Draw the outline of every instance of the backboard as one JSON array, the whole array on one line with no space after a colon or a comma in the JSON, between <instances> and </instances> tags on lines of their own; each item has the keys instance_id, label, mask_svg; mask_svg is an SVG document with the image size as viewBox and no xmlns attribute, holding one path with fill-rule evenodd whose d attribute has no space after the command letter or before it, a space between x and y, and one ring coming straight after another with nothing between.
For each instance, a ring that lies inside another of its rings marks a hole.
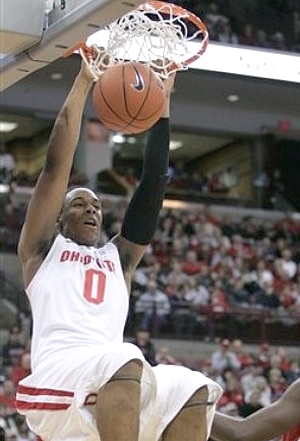
<instances>
[{"instance_id":1,"label":"backboard","mask_svg":"<svg viewBox=\"0 0 300 441\"><path fill-rule=\"evenodd\" d=\"M80 39L85 40L93 33L144 2L138 0L123 1L119 0L71 0L67 2L59 0L52 0L52 9L49 9L49 2L44 0L31 0L30 5L30 10L28 10L28 4L22 0L1 0L1 7L3 19L0 31L0 38L2 42L0 63L0 91L4 90L33 72L42 68L61 57L66 50L71 47ZM13 39L17 43L13 46L2 43ZM15 10L20 11L16 20ZM33 26L32 16L35 17ZM10 39L6 38L9 34Z\"/></svg>"}]
</instances>

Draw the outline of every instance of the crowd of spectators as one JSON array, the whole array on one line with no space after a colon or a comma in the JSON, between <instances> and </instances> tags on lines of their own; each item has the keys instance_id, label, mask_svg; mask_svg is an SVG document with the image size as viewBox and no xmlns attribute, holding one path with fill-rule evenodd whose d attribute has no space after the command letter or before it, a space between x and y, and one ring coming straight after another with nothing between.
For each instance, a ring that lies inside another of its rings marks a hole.
<instances>
[{"instance_id":1,"label":"crowd of spectators","mask_svg":"<svg viewBox=\"0 0 300 441\"><path fill-rule=\"evenodd\" d=\"M196 0L185 1L179 0L176 2L171 1L171 3L179 3L199 16L207 26L210 36L210 40L225 44L243 45L274 50L279 50L299 52L300 48L300 5L298 1L287 0L269 1L262 2L257 0L248 1L243 0L238 3L229 1L215 2L204 3Z\"/></svg>"},{"instance_id":2,"label":"crowd of spectators","mask_svg":"<svg viewBox=\"0 0 300 441\"><path fill-rule=\"evenodd\" d=\"M222 218L222 221L206 207L198 212L181 212L169 209L163 210L158 231L136 276L130 314L131 324L140 325L132 341L139 346L150 363L184 364L202 371L219 382L225 390L218 404L219 410L228 414L244 416L270 403L280 396L289 383L300 377L299 359L286 359L284 348L274 349L267 343L261 344L254 354L246 352L239 338L232 341L224 338L217 349L213 340L211 356L203 358L197 353L193 359L175 359L165 346L156 351L150 336L152 331L159 333L170 319L175 337L186 338L194 335L199 316L206 317L198 305L210 305L222 314L230 309L232 298L247 310L250 303L261 302L257 307L272 310L287 309L291 318L299 306L298 279L299 271L298 267L299 223L287 217L279 222L266 222L256 226L253 219L245 219L239 222L235 219ZM29 430L23 417L16 412L14 400L17 382L30 373L30 340L23 342L19 327L13 327L3 348L2 357L0 404L1 409L0 428L6 432L6 440L27 441L37 441L35 435ZM114 212L109 202L103 205L107 215L104 235L112 235L118 228L124 203L119 204ZM162 315L161 320L150 324L150 310ZM159 301L155 308L150 307L147 298L152 296ZM276 286L276 292L264 292L264 284ZM145 314L141 306L145 298ZM231 331L228 327L225 335Z\"/></svg>"},{"instance_id":3,"label":"crowd of spectators","mask_svg":"<svg viewBox=\"0 0 300 441\"><path fill-rule=\"evenodd\" d=\"M249 324L264 325L264 319L292 327L300 322L300 221L290 213L276 219L270 210L269 217L239 216L237 210L231 217L226 210L226 214L217 214L207 205L191 205L186 209L164 208L161 212L158 228L142 262L137 270L133 284L127 332L131 332L138 326L148 329L156 336L168 333L179 338L183 336L187 338L201 337L213 341L218 327L226 328L232 338L246 331ZM9 244L8 250L15 252L17 240L25 211L25 207L9 200L5 206L4 215L3 239ZM127 202L126 198L115 201L107 199L103 202L104 212L104 227L102 235L104 242L119 230Z\"/></svg>"},{"instance_id":4,"label":"crowd of spectators","mask_svg":"<svg viewBox=\"0 0 300 441\"><path fill-rule=\"evenodd\" d=\"M244 417L263 407L267 406L279 398L290 384L300 377L299 355L291 354L282 346L274 346L265 341L258 345L246 346L241 339L235 339L231 341L225 338L218 343L213 344L206 350L204 355L200 352L194 352L192 357L174 357L168 346L163 345L157 350L148 330L139 329L130 341L138 346L143 352L146 359L152 366L159 363L183 365L201 371L219 383L223 388L223 393L217 405L219 411L231 415L236 415ZM14 326L10 331L6 343L2 348L2 366L0 374L0 439L20 441L38 441L37 437L31 432L22 416L17 413L15 406L15 393L18 382L30 373L30 340L24 340L24 335L18 327ZM6 435L1 438L1 433Z\"/></svg>"},{"instance_id":5,"label":"crowd of spectators","mask_svg":"<svg viewBox=\"0 0 300 441\"><path fill-rule=\"evenodd\" d=\"M278 399L292 382L300 377L300 372L299 357L288 356L285 348L281 346L275 347L266 342L261 343L254 351L246 349L242 340L238 339L233 340L223 339L218 346L206 360L202 360L202 365L201 369L209 376L215 379L223 388L223 394L218 403L218 409L223 413L245 417L259 409L269 405Z\"/></svg>"},{"instance_id":6,"label":"crowd of spectators","mask_svg":"<svg viewBox=\"0 0 300 441\"><path fill-rule=\"evenodd\" d=\"M224 338L207 346L203 353L199 350L193 352L192 356L180 355L174 356L168 345L163 344L157 347L159 340L153 340L150 331L141 328L137 330L134 336L126 339L138 346L142 351L147 361L153 366L158 364L183 365L202 372L220 384L223 389L223 393L217 404L217 409L221 412L231 415L245 417L277 400L291 383L300 377L300 358L296 351L290 352L282 346L276 346L264 341L257 345L247 345L239 338L231 340ZM20 328L14 326L10 331L1 353L2 367L0 373L0 440L11 441L41 441L30 430L24 418L16 411L15 402L15 395L18 382L30 373L30 338L26 340Z\"/></svg>"},{"instance_id":7,"label":"crowd of spectators","mask_svg":"<svg viewBox=\"0 0 300 441\"><path fill-rule=\"evenodd\" d=\"M30 430L23 416L17 412L15 402L15 395L18 382L26 376L30 374L30 340L26 339L19 326L13 326L10 330L5 343L2 347L1 361L0 382L0 441L41 441Z\"/></svg>"},{"instance_id":8,"label":"crowd of spectators","mask_svg":"<svg viewBox=\"0 0 300 441\"><path fill-rule=\"evenodd\" d=\"M134 283L129 324L139 325L148 329L155 335L159 335L169 328L176 337L193 338L200 335L210 340L215 340L215 326L223 323L231 337L235 337L252 324L261 321L264 316L287 326L298 325L300 317L300 276L299 255L300 222L289 215L277 221L269 219L258 220L253 217L240 218L214 215L208 205L193 211L166 209L162 211L159 227L144 259L137 271Z\"/></svg>"},{"instance_id":9,"label":"crowd of spectators","mask_svg":"<svg viewBox=\"0 0 300 441\"><path fill-rule=\"evenodd\" d=\"M197 340L203 339L214 347L217 337L227 337L211 357L199 360L192 366L203 371L220 382L225 389L219 404L222 411L243 416L271 402L282 393L290 382L299 377L299 360L286 360L283 348L269 357L269 345L261 345L259 354L247 354L237 342L239 337L260 326L263 317L271 318L289 327L300 324L300 220L288 213L276 218L273 212L260 217L240 215L237 210L230 215L206 205L191 204L186 208L162 208L158 228L141 264L138 268L133 283L129 314L126 330L126 338L131 338L141 348L152 364L159 362L189 364L189 360L176 360L165 346L156 354L149 336ZM21 329L14 327L10 332L2 353L3 363L1 377L0 408L0 428L5 428L8 440L27 441L36 441L35 435L30 432L22 416L16 413L14 405L14 395L18 381L30 372L30 341L21 339ZM113 200L108 198L103 201L104 223L101 241L105 242L119 230L128 199ZM25 208L12 193L6 204L4 215L5 238L14 237L10 251L14 252ZM254 391L246 388L252 383L256 385ZM216 328L223 323L221 331ZM260 333L257 342L263 337Z\"/></svg>"},{"instance_id":10,"label":"crowd of spectators","mask_svg":"<svg viewBox=\"0 0 300 441\"><path fill-rule=\"evenodd\" d=\"M146 358L150 364L155 365L159 363L171 365L184 365L202 372L220 384L223 389L223 393L217 404L217 409L221 412L231 415L245 417L277 400L291 383L300 378L300 360L299 355L291 354L282 346L274 346L265 341L256 346L248 346L239 338L232 340L224 338L218 343L213 344L205 356L195 352L194 357L173 357L169 347L164 345L157 350L150 333L144 330L138 330L136 338L131 341L141 348Z\"/></svg>"}]
</instances>

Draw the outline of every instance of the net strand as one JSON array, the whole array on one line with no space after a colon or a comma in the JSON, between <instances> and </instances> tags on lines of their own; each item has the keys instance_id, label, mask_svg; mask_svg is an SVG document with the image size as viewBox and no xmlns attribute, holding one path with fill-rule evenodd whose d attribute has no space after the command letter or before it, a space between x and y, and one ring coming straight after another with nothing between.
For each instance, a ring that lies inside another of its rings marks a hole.
<instances>
[{"instance_id":1,"label":"net strand","mask_svg":"<svg viewBox=\"0 0 300 441\"><path fill-rule=\"evenodd\" d=\"M180 8L180 14L174 9L172 4L154 1L142 5L137 9L130 12L107 26L105 30L108 36L104 54L102 49L93 44L90 49L81 48L80 53L96 80L103 71L114 64L129 61L141 61L150 65L163 78L167 77L172 71L186 69L189 62L199 57L205 51L208 40L208 34L204 25L200 28L195 25L191 31L191 12L181 13L185 9ZM199 38L199 46L191 52L187 43ZM94 60L91 55L92 51L97 54Z\"/></svg>"}]
</instances>

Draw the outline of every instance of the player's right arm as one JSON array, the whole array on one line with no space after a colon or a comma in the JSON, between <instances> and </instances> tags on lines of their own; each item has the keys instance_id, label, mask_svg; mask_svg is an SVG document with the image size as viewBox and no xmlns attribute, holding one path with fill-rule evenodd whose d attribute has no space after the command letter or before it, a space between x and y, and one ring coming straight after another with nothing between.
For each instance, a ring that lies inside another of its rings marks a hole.
<instances>
[{"instance_id":1,"label":"player's right arm","mask_svg":"<svg viewBox=\"0 0 300 441\"><path fill-rule=\"evenodd\" d=\"M175 72L164 81L164 91L166 99L162 112L162 116L150 130L148 133L143 162L143 170L140 183L131 200L127 209L120 233L113 240L118 248L128 290L130 293L130 284L132 276L154 234L157 225L159 213L162 206L166 187L169 178L168 174L169 158L169 142L170 130L169 126L170 110L170 99L174 84L175 78Z\"/></svg>"},{"instance_id":2,"label":"player's right arm","mask_svg":"<svg viewBox=\"0 0 300 441\"><path fill-rule=\"evenodd\" d=\"M18 254L22 267L25 287L27 286L40 265L53 240L56 224L64 199L68 183L74 155L80 134L83 111L87 97L93 81L83 64L65 101L56 119L51 133L44 167L38 179L28 207L18 246Z\"/></svg>"},{"instance_id":3,"label":"player's right arm","mask_svg":"<svg viewBox=\"0 0 300 441\"><path fill-rule=\"evenodd\" d=\"M279 436L292 429L300 422L300 408L299 404L300 398L300 380L296 380L278 400L269 406L262 409L256 412L244 419L237 419L220 413L216 413L213 424L211 436L212 440L221 441L267 441Z\"/></svg>"}]
</instances>

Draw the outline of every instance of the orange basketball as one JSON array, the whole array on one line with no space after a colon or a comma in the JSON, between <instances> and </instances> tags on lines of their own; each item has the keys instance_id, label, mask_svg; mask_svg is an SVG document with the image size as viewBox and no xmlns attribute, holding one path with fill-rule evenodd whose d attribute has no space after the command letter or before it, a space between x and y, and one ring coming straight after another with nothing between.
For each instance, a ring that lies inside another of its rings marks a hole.
<instances>
[{"instance_id":1,"label":"orange basketball","mask_svg":"<svg viewBox=\"0 0 300 441\"><path fill-rule=\"evenodd\" d=\"M126 134L136 134L147 130L161 117L165 101L164 88L163 82L149 66L138 62L126 62L108 68L100 77L94 86L93 93L93 106L101 122L108 128L114 131Z\"/></svg>"}]
</instances>

